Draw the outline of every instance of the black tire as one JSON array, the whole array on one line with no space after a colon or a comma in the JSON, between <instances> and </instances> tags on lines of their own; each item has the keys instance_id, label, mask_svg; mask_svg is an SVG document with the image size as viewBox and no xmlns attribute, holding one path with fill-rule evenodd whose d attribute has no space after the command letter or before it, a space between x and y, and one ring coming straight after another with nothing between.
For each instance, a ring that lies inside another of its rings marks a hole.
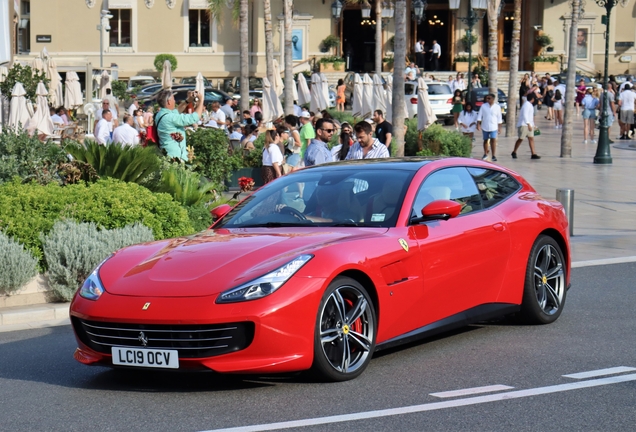
<instances>
[{"instance_id":1,"label":"black tire","mask_svg":"<svg viewBox=\"0 0 636 432\"><path fill-rule=\"evenodd\" d=\"M350 380L359 376L366 368L373 355L377 331L377 321L374 307L370 297L364 287L353 279L346 277L337 277L329 286L324 294L319 307L316 320L314 342L314 358L312 370L317 377L323 381L336 382Z\"/></svg>"},{"instance_id":2,"label":"black tire","mask_svg":"<svg viewBox=\"0 0 636 432\"><path fill-rule=\"evenodd\" d=\"M551 237L541 234L536 240L531 250L527 266L524 289L520 313L520 317L523 322L530 324L548 324L556 321L561 314L565 303L567 290L566 283L567 277L565 260L559 244Z\"/></svg>"}]
</instances>

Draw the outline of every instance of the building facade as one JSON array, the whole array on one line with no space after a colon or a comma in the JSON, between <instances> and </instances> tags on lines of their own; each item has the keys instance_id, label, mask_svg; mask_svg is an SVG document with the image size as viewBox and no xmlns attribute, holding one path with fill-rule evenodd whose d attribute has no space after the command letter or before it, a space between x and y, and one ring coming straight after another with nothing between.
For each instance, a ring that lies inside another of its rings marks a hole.
<instances>
[{"instance_id":1,"label":"building facade","mask_svg":"<svg viewBox=\"0 0 636 432\"><path fill-rule=\"evenodd\" d=\"M219 22L208 17L206 0L9 0L10 7L20 11L11 22L15 39L10 43L18 60L27 61L46 48L61 70L84 70L88 62L97 70L101 61L105 67L117 64L120 79L136 75L158 75L153 66L154 57L164 52L177 56L178 66L174 73L176 77L193 76L200 72L211 79L237 75L239 70L239 36L229 8ZM348 70L372 71L375 63L375 12L373 6L367 19L360 5L345 4L338 20L332 16L332 2L328 0L294 0L293 55L295 65L311 67L321 57L334 54L346 57ZM459 11L451 11L447 0L427 0L424 14L419 20L410 0L407 4L407 37L408 51L412 51L416 40L422 38L429 45L435 38L442 47L440 70L453 70L456 57L467 53L461 40L467 29L460 18L467 16L469 0L462 0ZM571 6L569 0L523 0L520 69L532 69L532 60L540 51L535 38L541 32L550 36L553 42L545 54L558 57L564 63L569 34ZM636 35L636 6L632 0L621 0L611 18L610 51L610 73L636 72L634 42ZM579 28L577 56L579 68L596 75L603 68L604 34L605 27L601 22L604 9L597 6L595 2L583 0L584 12ZM257 76L265 76L265 32L263 1L249 0L249 19L250 73ZM513 0L506 0L500 11L498 56L499 70L506 70L509 66L513 22ZM283 0L272 0L273 34L275 56L280 59L284 50ZM487 52L487 20L483 19L474 28L478 41L472 46L473 54L485 56ZM383 18L382 56L392 55L392 37L395 31L393 18ZM329 34L340 37L340 46L328 53L321 51L321 43ZM113 17L106 20L111 31L98 30L101 10L108 10ZM384 1L386 7L391 9L393 1Z\"/></svg>"}]
</instances>

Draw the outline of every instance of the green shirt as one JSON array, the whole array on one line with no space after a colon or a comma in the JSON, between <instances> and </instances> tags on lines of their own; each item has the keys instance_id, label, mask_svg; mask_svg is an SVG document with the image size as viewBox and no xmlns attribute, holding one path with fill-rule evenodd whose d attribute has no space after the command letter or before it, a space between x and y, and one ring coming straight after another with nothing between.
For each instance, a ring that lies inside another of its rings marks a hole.
<instances>
[{"instance_id":1,"label":"green shirt","mask_svg":"<svg viewBox=\"0 0 636 432\"><path fill-rule=\"evenodd\" d=\"M314 139L316 137L314 129L310 121L302 126L299 133L302 144L300 154L302 160L304 157L304 155L307 148L307 144L308 140Z\"/></svg>"},{"instance_id":2,"label":"green shirt","mask_svg":"<svg viewBox=\"0 0 636 432\"><path fill-rule=\"evenodd\" d=\"M180 114L177 109L171 110L163 107L158 113L156 117L157 130L160 143L160 147L166 151L169 157L175 158L177 157L185 161L188 161L188 153L186 147L186 138L185 127L196 123L200 120L198 113L186 114ZM183 136L183 140L180 142L175 141L169 134L179 132Z\"/></svg>"}]
</instances>

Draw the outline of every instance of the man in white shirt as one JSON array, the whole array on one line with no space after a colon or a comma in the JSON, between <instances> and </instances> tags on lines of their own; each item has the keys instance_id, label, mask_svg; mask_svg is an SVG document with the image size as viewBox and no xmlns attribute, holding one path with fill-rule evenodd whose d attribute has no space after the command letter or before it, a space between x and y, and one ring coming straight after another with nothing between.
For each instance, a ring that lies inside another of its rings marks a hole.
<instances>
[{"instance_id":1,"label":"man in white shirt","mask_svg":"<svg viewBox=\"0 0 636 432\"><path fill-rule=\"evenodd\" d=\"M534 142L534 130L535 126L534 121L534 108L533 103L535 99L535 95L530 93L527 97L520 110L517 124L518 132L518 139L515 144L514 149L511 155L513 159L517 159L517 151L523 141L523 139L527 137L531 153L531 159L540 159L540 156L536 154Z\"/></svg>"},{"instance_id":2,"label":"man in white shirt","mask_svg":"<svg viewBox=\"0 0 636 432\"><path fill-rule=\"evenodd\" d=\"M58 115L55 109L56 108L51 107L50 110L50 114L52 122L57 125L63 125L64 123L64 121L61 116Z\"/></svg>"},{"instance_id":3,"label":"man in white shirt","mask_svg":"<svg viewBox=\"0 0 636 432\"><path fill-rule=\"evenodd\" d=\"M495 96L492 94L488 94L485 98L484 102L479 111L477 119L477 130L482 130L484 145L484 154L482 159L486 160L488 158L489 148L489 143L492 150L492 161L497 161L496 152L497 137L499 132L500 126L503 122L502 113L499 104L495 104Z\"/></svg>"},{"instance_id":4,"label":"man in white shirt","mask_svg":"<svg viewBox=\"0 0 636 432\"><path fill-rule=\"evenodd\" d=\"M363 121L356 124L354 128L356 134L357 142L352 145L346 157L346 160L388 158L390 155L387 146L381 143L378 139L373 137L371 125L367 121Z\"/></svg>"},{"instance_id":5,"label":"man in white shirt","mask_svg":"<svg viewBox=\"0 0 636 432\"><path fill-rule=\"evenodd\" d=\"M629 139L628 134L630 130L631 126L634 122L634 114L636 102L636 94L632 89L630 84L626 84L623 91L619 94L619 104L620 108L619 115L619 121L621 128L621 135L619 139L623 139L624 140Z\"/></svg>"},{"instance_id":6,"label":"man in white shirt","mask_svg":"<svg viewBox=\"0 0 636 432\"><path fill-rule=\"evenodd\" d=\"M235 118L234 109L234 104L232 99L227 99L226 104L224 105L220 108L223 112L225 115L227 120L228 119L232 121L230 122L234 122Z\"/></svg>"},{"instance_id":7,"label":"man in white shirt","mask_svg":"<svg viewBox=\"0 0 636 432\"><path fill-rule=\"evenodd\" d=\"M95 134L94 132L95 139L98 144L105 145L109 144L111 140L111 136L110 127L112 119L112 113L110 110L106 110L101 118L98 122L95 128Z\"/></svg>"},{"instance_id":8,"label":"man in white shirt","mask_svg":"<svg viewBox=\"0 0 636 432\"><path fill-rule=\"evenodd\" d=\"M424 66L424 41L420 39L416 42L415 47L416 63L419 68L423 68Z\"/></svg>"},{"instance_id":9,"label":"man in white shirt","mask_svg":"<svg viewBox=\"0 0 636 432\"><path fill-rule=\"evenodd\" d=\"M213 102L210 113L210 120L215 120L219 128L224 129L226 128L226 115L223 110L221 110L219 102Z\"/></svg>"},{"instance_id":10,"label":"man in white shirt","mask_svg":"<svg viewBox=\"0 0 636 432\"><path fill-rule=\"evenodd\" d=\"M433 71L437 71L439 67L439 59L441 55L441 47L437 42L436 40L433 40L433 45L431 51L430 49L431 55L431 59L432 63Z\"/></svg>"},{"instance_id":11,"label":"man in white shirt","mask_svg":"<svg viewBox=\"0 0 636 432\"><path fill-rule=\"evenodd\" d=\"M106 96L102 99L104 100L108 100L110 104L111 107L115 108L116 112L118 112L119 108L118 102L116 98L112 95L112 90L110 89L106 89Z\"/></svg>"},{"instance_id":12,"label":"man in white shirt","mask_svg":"<svg viewBox=\"0 0 636 432\"><path fill-rule=\"evenodd\" d=\"M115 143L121 144L122 146L126 145L135 146L139 144L139 133L133 126L133 118L130 114L125 114L123 120L123 124L114 130L113 135L112 142Z\"/></svg>"},{"instance_id":13,"label":"man in white shirt","mask_svg":"<svg viewBox=\"0 0 636 432\"><path fill-rule=\"evenodd\" d=\"M622 92L627 85L630 85L631 88L633 86L632 82L631 77L628 77L626 81L622 83L619 87L619 92Z\"/></svg>"},{"instance_id":14,"label":"man in white shirt","mask_svg":"<svg viewBox=\"0 0 636 432\"><path fill-rule=\"evenodd\" d=\"M112 132L119 124L118 119L118 115L115 109L111 107L108 100L102 100L102 107L96 113L94 125L94 128L96 128L97 124L102 118L104 111L110 111L112 115L109 124L109 132Z\"/></svg>"},{"instance_id":15,"label":"man in white shirt","mask_svg":"<svg viewBox=\"0 0 636 432\"><path fill-rule=\"evenodd\" d=\"M139 102L135 97L132 101L132 102L127 111L129 115L134 116L134 111L138 109L139 107Z\"/></svg>"}]
</instances>

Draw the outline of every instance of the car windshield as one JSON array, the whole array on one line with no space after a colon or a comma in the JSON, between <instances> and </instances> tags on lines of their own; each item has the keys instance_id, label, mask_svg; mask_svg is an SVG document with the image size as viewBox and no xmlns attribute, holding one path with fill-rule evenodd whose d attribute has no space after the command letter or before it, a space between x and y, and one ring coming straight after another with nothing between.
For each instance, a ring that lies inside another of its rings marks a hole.
<instances>
[{"instance_id":1,"label":"car windshield","mask_svg":"<svg viewBox=\"0 0 636 432\"><path fill-rule=\"evenodd\" d=\"M131 80L131 86L135 87L136 86L142 86L155 83L155 80L153 79L133 79L135 80Z\"/></svg>"},{"instance_id":2,"label":"car windshield","mask_svg":"<svg viewBox=\"0 0 636 432\"><path fill-rule=\"evenodd\" d=\"M408 95L414 94L416 91L416 85L411 83L405 83L405 94Z\"/></svg>"},{"instance_id":3,"label":"car windshield","mask_svg":"<svg viewBox=\"0 0 636 432\"><path fill-rule=\"evenodd\" d=\"M413 171L368 169L358 167L354 170L349 167L345 169L313 170L300 171L276 180L256 192L231 211L216 228L280 227L291 226L318 227L388 227L395 226L406 190L414 173Z\"/></svg>"},{"instance_id":4,"label":"car windshield","mask_svg":"<svg viewBox=\"0 0 636 432\"><path fill-rule=\"evenodd\" d=\"M452 92L450 88L447 84L427 84L428 86L428 94L431 95L450 95L453 93Z\"/></svg>"}]
</instances>

